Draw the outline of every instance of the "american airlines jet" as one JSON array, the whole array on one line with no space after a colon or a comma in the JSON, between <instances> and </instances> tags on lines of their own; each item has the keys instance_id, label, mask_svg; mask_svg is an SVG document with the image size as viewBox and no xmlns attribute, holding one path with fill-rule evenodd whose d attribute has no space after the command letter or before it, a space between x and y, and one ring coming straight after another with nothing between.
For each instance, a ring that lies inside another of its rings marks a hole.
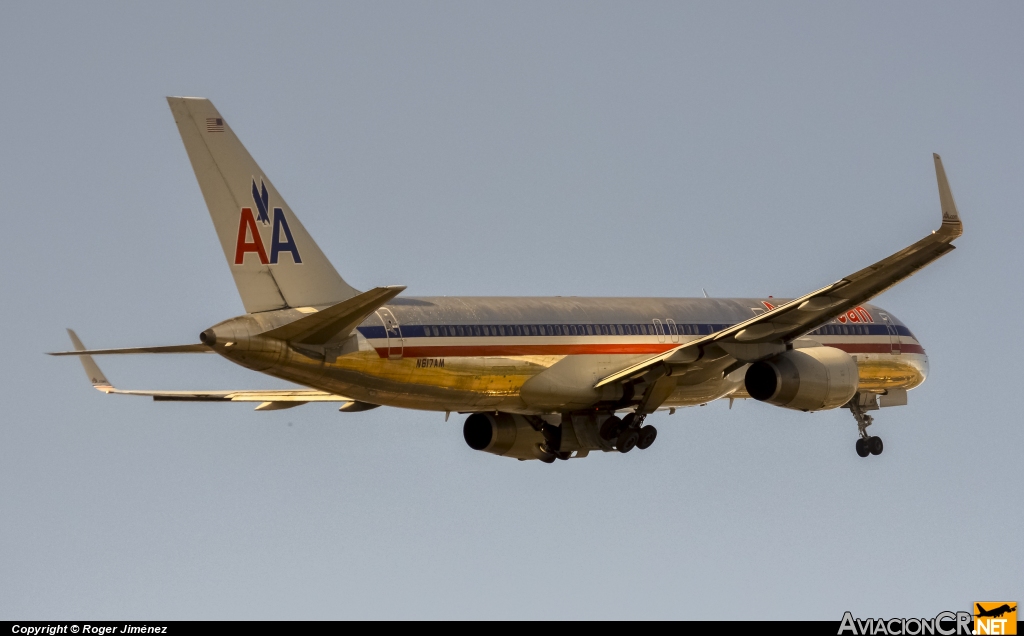
<instances>
[{"instance_id":1,"label":"american airlines jet","mask_svg":"<svg viewBox=\"0 0 1024 636\"><path fill-rule=\"evenodd\" d=\"M523 460L555 461L583 457L594 451L625 453L653 445L658 431L645 420L656 411L747 398L802 412L849 408L860 432L855 447L861 458L882 453L882 440L868 432L875 409L907 404L907 392L925 381L929 363L922 345L894 314L867 302L951 250L963 227L939 156L934 155L942 217L938 230L891 256L800 298L407 297L401 285L359 291L345 282L209 100L172 96L168 101L246 312L202 331L196 344L89 351L69 329L74 350L52 355L78 355L94 387L105 393L150 396L159 401L257 402L256 410L285 409L313 402L336 402L345 413L385 406L467 414L462 433L471 449ZM94 354L216 353L244 367L301 385L291 390L146 391L115 389L93 361Z\"/></svg>"}]
</instances>

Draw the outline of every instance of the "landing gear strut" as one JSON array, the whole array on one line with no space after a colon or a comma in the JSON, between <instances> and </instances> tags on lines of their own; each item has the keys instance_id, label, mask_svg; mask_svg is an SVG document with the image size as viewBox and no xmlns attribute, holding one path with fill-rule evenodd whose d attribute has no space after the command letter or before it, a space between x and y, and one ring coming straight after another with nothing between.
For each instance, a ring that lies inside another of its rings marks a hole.
<instances>
[{"instance_id":1,"label":"landing gear strut","mask_svg":"<svg viewBox=\"0 0 1024 636\"><path fill-rule=\"evenodd\" d=\"M883 450L883 443L880 437L869 435L866 430L873 422L873 417L867 414L861 403L860 394L856 394L849 404L850 409L857 422L860 437L856 443L856 452L860 457L865 458L869 455L880 455Z\"/></svg>"}]
</instances>

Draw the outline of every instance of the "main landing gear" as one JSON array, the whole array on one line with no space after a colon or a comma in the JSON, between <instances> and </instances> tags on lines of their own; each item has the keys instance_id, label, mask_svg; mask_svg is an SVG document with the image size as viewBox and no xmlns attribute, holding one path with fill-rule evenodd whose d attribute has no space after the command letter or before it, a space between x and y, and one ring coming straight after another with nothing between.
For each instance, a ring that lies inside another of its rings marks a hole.
<instances>
[{"instance_id":1,"label":"main landing gear","mask_svg":"<svg viewBox=\"0 0 1024 636\"><path fill-rule=\"evenodd\" d=\"M873 417L867 414L860 403L858 393L850 403L849 407L857 422L860 437L856 442L856 452L860 457L865 458L869 455L880 455L883 450L883 443L880 437L869 435L866 430L873 422Z\"/></svg>"},{"instance_id":2,"label":"main landing gear","mask_svg":"<svg viewBox=\"0 0 1024 636\"><path fill-rule=\"evenodd\" d=\"M651 425L644 426L643 422L646 416L629 413L623 419L613 415L602 424L600 432L602 438L610 442L614 440L616 449L622 453L627 453L635 447L643 450L649 448L654 442L657 436L657 429Z\"/></svg>"}]
</instances>

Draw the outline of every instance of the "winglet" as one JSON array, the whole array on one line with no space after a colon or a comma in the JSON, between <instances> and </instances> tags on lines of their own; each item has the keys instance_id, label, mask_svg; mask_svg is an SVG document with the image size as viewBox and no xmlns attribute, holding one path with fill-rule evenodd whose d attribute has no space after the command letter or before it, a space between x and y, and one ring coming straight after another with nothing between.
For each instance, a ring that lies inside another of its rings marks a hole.
<instances>
[{"instance_id":1,"label":"winglet","mask_svg":"<svg viewBox=\"0 0 1024 636\"><path fill-rule=\"evenodd\" d=\"M959 214L947 179L941 158L938 154L933 153L942 213L942 224L941 231L952 235L950 239L958 237L963 234L963 229Z\"/></svg>"},{"instance_id":2,"label":"winglet","mask_svg":"<svg viewBox=\"0 0 1024 636\"><path fill-rule=\"evenodd\" d=\"M79 358L87 375L92 383L93 387L105 393L113 392L114 388L108 380L90 355L81 355ZM72 342L73 346L76 351L83 351L87 349L73 330L69 328L67 331Z\"/></svg>"}]
</instances>

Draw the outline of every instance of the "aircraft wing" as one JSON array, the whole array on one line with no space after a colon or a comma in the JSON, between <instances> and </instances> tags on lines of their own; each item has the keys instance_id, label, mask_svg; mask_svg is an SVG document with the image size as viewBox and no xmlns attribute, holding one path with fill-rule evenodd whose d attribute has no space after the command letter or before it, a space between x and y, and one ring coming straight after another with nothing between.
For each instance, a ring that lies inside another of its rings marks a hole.
<instances>
[{"instance_id":1,"label":"aircraft wing","mask_svg":"<svg viewBox=\"0 0 1024 636\"><path fill-rule=\"evenodd\" d=\"M357 401L351 398L313 389L228 390L200 391L176 391L124 390L115 388L102 372L73 330L68 329L75 351L67 353L78 355L84 369L94 388L104 393L125 395L148 396L157 401L245 402L260 402L255 410L277 410L301 405L310 402L337 402L342 403L340 411L356 411L367 410L378 406Z\"/></svg>"},{"instance_id":2,"label":"aircraft wing","mask_svg":"<svg viewBox=\"0 0 1024 636\"><path fill-rule=\"evenodd\" d=\"M595 386L600 387L613 382L637 377L660 365L687 365L700 358L704 349L715 343L740 344L787 343L843 314L895 285L953 249L952 241L962 235L963 228L939 154L933 154L942 211L942 222L939 229L908 247L872 265L818 290L726 329L690 342L648 359L602 379Z\"/></svg>"}]
</instances>

